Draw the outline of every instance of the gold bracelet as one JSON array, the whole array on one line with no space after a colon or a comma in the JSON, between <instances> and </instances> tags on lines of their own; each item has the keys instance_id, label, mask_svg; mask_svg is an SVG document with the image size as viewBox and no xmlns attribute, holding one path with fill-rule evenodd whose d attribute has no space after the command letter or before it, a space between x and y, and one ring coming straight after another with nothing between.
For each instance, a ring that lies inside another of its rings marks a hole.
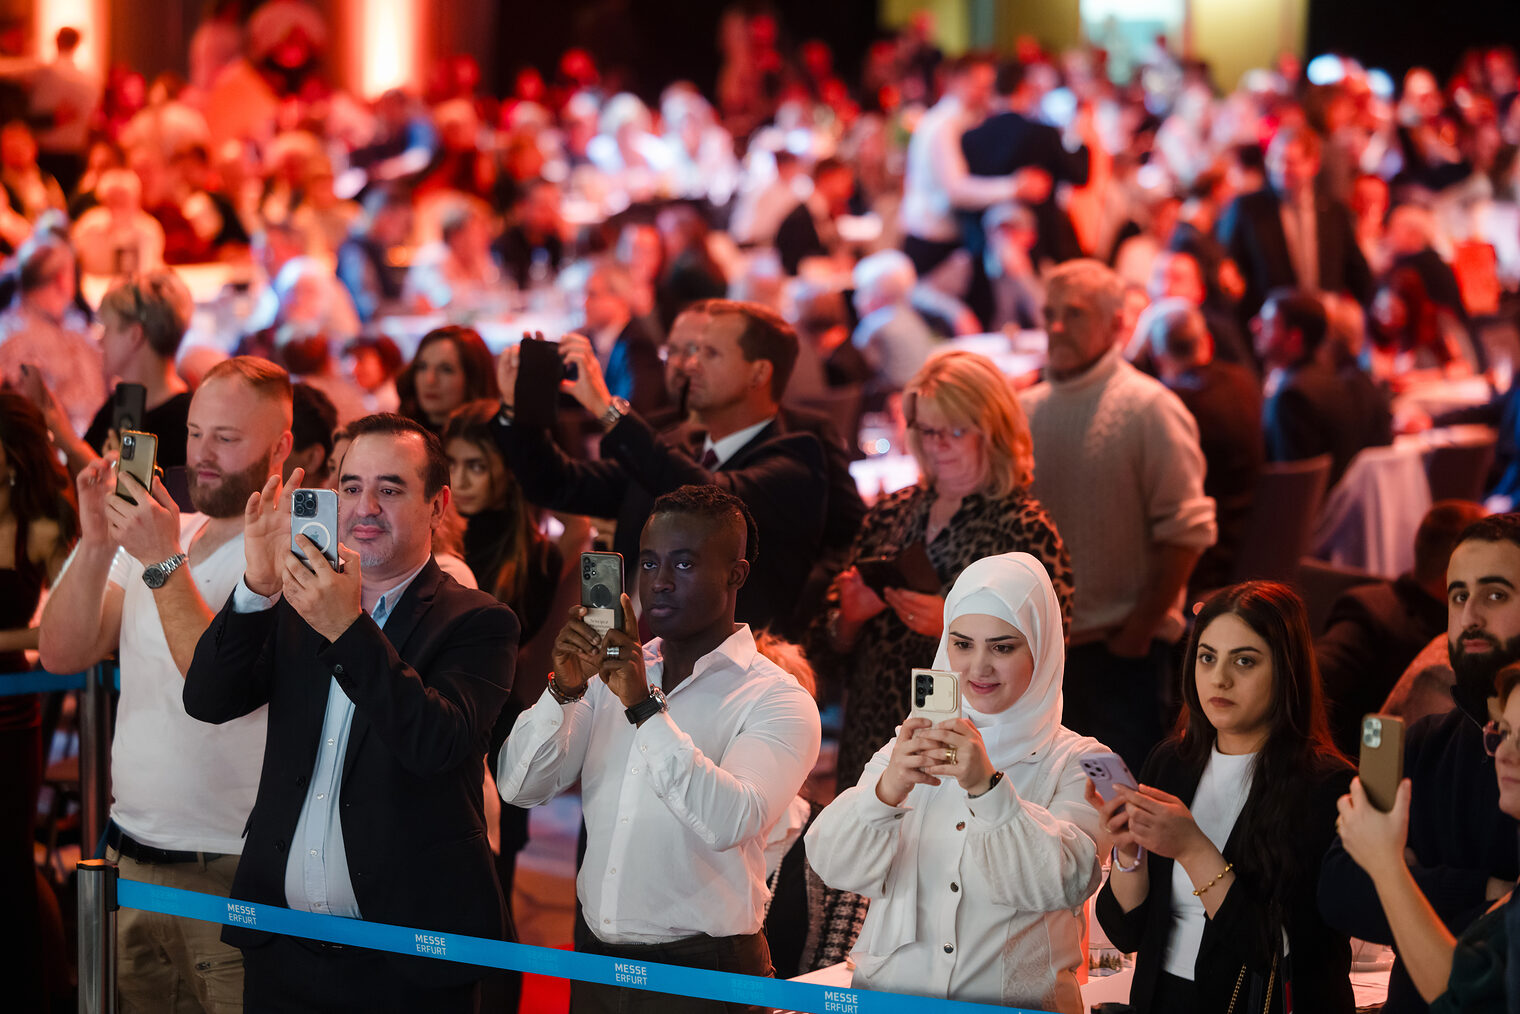
<instances>
[{"instance_id":1,"label":"gold bracelet","mask_svg":"<svg viewBox=\"0 0 1520 1014\"><path fill-rule=\"evenodd\" d=\"M1230 873L1233 868L1233 863L1227 862L1225 868L1212 880L1202 888L1194 889L1191 893L1196 897L1200 896L1211 888L1221 880L1226 874Z\"/></svg>"}]
</instances>

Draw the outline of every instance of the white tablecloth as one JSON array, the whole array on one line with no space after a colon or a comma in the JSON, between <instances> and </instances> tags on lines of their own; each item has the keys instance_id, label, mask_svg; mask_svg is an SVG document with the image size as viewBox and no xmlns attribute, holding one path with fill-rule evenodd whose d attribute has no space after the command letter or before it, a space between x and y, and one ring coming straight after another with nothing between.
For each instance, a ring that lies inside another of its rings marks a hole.
<instances>
[{"instance_id":1,"label":"white tablecloth","mask_svg":"<svg viewBox=\"0 0 1520 1014\"><path fill-rule=\"evenodd\" d=\"M1494 431L1482 426L1453 426L1397 438L1391 447L1367 448L1354 458L1340 482L1328 494L1313 541L1313 554L1338 565L1363 570L1393 579L1413 567L1413 543L1418 526L1432 503L1426 471L1426 457L1439 447L1491 441Z\"/></svg>"},{"instance_id":2,"label":"white tablecloth","mask_svg":"<svg viewBox=\"0 0 1520 1014\"><path fill-rule=\"evenodd\" d=\"M1480 376L1449 380L1438 380L1421 383L1399 394L1393 401L1394 417L1402 417L1412 410L1418 410L1429 416L1435 416L1448 411L1487 403L1494 395L1487 378Z\"/></svg>"},{"instance_id":3,"label":"white tablecloth","mask_svg":"<svg viewBox=\"0 0 1520 1014\"><path fill-rule=\"evenodd\" d=\"M1044 331L1019 331L1011 334L999 332L961 336L945 340L942 347L955 348L978 353L992 360L1007 377L1018 377L1042 369L1045 364L1047 352L1047 339Z\"/></svg>"}]
</instances>

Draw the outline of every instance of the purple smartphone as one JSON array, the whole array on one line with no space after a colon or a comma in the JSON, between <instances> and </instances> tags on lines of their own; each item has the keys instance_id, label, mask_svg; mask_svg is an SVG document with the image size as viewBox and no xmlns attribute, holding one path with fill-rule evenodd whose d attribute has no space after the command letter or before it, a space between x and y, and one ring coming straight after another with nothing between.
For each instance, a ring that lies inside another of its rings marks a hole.
<instances>
[{"instance_id":1,"label":"purple smartphone","mask_svg":"<svg viewBox=\"0 0 1520 1014\"><path fill-rule=\"evenodd\" d=\"M1132 789L1138 788L1138 784L1125 763L1117 754L1110 752L1095 752L1082 755L1079 759L1082 770L1091 779L1099 796L1106 802L1114 798L1114 787L1119 784Z\"/></svg>"}]
</instances>

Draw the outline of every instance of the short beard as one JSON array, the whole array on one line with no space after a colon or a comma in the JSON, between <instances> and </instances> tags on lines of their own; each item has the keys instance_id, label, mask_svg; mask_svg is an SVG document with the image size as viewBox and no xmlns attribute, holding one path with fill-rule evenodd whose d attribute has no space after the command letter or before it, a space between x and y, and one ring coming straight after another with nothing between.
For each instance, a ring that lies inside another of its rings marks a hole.
<instances>
[{"instance_id":1,"label":"short beard","mask_svg":"<svg viewBox=\"0 0 1520 1014\"><path fill-rule=\"evenodd\" d=\"M196 467L192 466L187 469L188 486L191 503L195 510L214 519L226 519L240 516L244 513L251 494L262 489L269 476L272 457L272 451L248 468L236 473L224 473L220 483L206 488L199 483Z\"/></svg>"},{"instance_id":2,"label":"short beard","mask_svg":"<svg viewBox=\"0 0 1520 1014\"><path fill-rule=\"evenodd\" d=\"M1482 632L1460 634L1457 642L1448 641L1449 658L1455 677L1454 698L1469 714L1486 721L1486 700L1495 694L1495 676L1505 666L1520 660L1520 634L1505 641ZM1493 647L1491 651L1475 654L1461 651L1461 638L1473 638L1485 640Z\"/></svg>"}]
</instances>

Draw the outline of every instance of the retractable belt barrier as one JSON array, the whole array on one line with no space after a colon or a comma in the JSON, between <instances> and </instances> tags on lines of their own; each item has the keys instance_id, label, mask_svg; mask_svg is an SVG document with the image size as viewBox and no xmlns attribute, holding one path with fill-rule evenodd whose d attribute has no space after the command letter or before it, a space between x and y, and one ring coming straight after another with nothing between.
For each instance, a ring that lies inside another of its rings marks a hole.
<instances>
[{"instance_id":1,"label":"retractable belt barrier","mask_svg":"<svg viewBox=\"0 0 1520 1014\"><path fill-rule=\"evenodd\" d=\"M85 689L90 670L69 674L56 674L40 669L23 672L0 674L0 697L25 694L67 691ZM118 667L110 666L110 685L115 689L120 689L120 672Z\"/></svg>"},{"instance_id":2,"label":"retractable belt barrier","mask_svg":"<svg viewBox=\"0 0 1520 1014\"><path fill-rule=\"evenodd\" d=\"M820 1014L966 1014L994 1010L1033 1011L821 985L602 956L305 912L118 878L115 895L119 906L345 945L628 988Z\"/></svg>"}]
</instances>

